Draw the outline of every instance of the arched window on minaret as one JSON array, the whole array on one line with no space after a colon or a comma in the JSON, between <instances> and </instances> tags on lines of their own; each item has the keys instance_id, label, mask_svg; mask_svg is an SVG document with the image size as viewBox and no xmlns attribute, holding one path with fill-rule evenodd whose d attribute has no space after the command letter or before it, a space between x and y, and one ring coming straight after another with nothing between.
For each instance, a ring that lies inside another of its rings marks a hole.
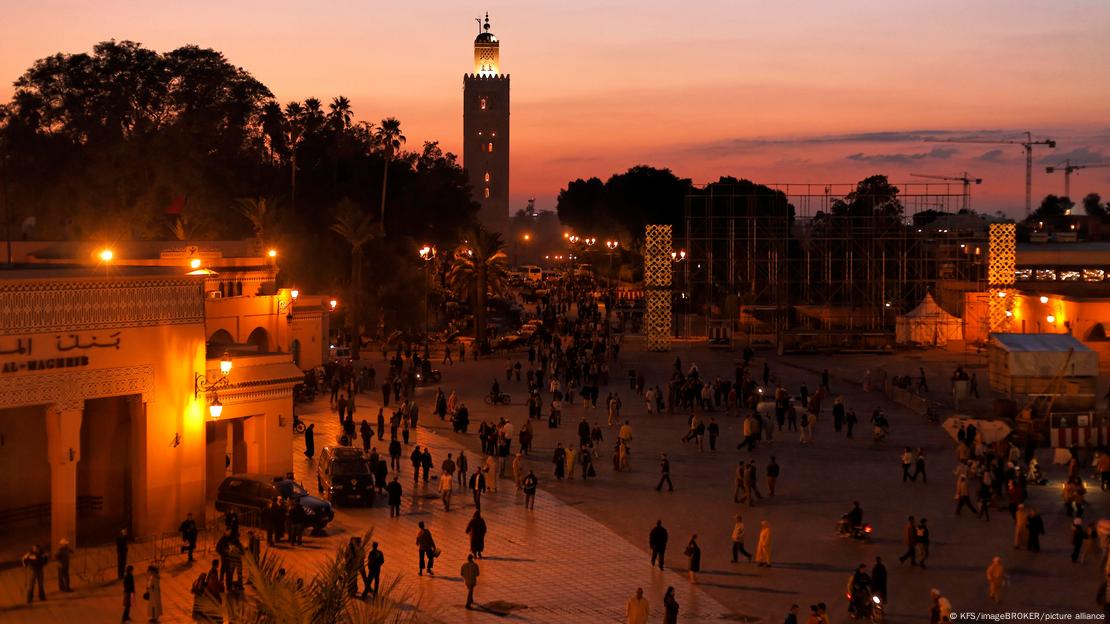
<instances>
[{"instance_id":1,"label":"arched window on minaret","mask_svg":"<svg viewBox=\"0 0 1110 624\"><path fill-rule=\"evenodd\" d=\"M479 99L480 110L486 110L487 108L487 98L484 97Z\"/></svg>"}]
</instances>

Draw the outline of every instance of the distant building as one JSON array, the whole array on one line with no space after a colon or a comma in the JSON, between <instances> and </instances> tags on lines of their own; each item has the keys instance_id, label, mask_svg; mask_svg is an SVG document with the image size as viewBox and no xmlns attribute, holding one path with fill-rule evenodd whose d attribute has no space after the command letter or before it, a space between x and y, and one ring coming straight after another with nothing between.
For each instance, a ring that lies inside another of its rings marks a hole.
<instances>
[{"instance_id":1,"label":"distant building","mask_svg":"<svg viewBox=\"0 0 1110 624\"><path fill-rule=\"evenodd\" d=\"M488 229L507 236L509 213L509 160L510 156L509 125L510 104L509 91L509 75L501 73L499 61L499 41L490 31L488 13L481 31L474 41L474 73L464 75L464 126L463 157L475 199L480 205L479 222Z\"/></svg>"}]
</instances>

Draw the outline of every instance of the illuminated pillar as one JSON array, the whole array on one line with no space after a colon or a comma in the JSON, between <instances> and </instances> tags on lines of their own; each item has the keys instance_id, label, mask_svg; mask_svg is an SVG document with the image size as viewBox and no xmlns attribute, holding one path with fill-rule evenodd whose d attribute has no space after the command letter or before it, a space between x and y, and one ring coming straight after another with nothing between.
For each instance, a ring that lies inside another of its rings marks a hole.
<instances>
[{"instance_id":1,"label":"illuminated pillar","mask_svg":"<svg viewBox=\"0 0 1110 624\"><path fill-rule=\"evenodd\" d=\"M1016 260L1016 223L1002 224L997 223L989 225L989 249L988 272L989 298L989 332L994 333L1008 331L1011 317L1007 314L1013 307Z\"/></svg>"},{"instance_id":2,"label":"illuminated pillar","mask_svg":"<svg viewBox=\"0 0 1110 624\"><path fill-rule=\"evenodd\" d=\"M673 267L671 254L672 240L672 227L668 225L646 225L644 252L644 275L646 290L645 331L648 351L669 351L671 346L672 304L671 280Z\"/></svg>"},{"instance_id":3,"label":"illuminated pillar","mask_svg":"<svg viewBox=\"0 0 1110 624\"><path fill-rule=\"evenodd\" d=\"M62 538L68 539L72 547L76 547L77 497L77 463L80 459L80 436L84 405L82 399L51 404L47 409L46 417L47 443L47 456L51 472L51 547L56 546Z\"/></svg>"}]
</instances>

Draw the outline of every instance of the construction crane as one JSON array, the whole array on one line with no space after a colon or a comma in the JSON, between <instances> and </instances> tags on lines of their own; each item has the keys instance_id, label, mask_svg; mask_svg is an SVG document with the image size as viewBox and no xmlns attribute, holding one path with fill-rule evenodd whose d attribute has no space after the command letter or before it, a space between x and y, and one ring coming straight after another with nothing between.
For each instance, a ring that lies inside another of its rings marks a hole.
<instances>
[{"instance_id":1,"label":"construction crane","mask_svg":"<svg viewBox=\"0 0 1110 624\"><path fill-rule=\"evenodd\" d=\"M1042 145L1052 149L1056 148L1056 141L1050 139L1034 140L1030 131L1025 133L1025 140L1017 139L1004 139L1000 140L965 138L942 139L926 138L926 142L966 143L985 144L1006 144L1021 145L1025 151L1026 159L1025 210L1026 216L1031 213L1032 197L1032 162L1033 146Z\"/></svg>"},{"instance_id":2,"label":"construction crane","mask_svg":"<svg viewBox=\"0 0 1110 624\"><path fill-rule=\"evenodd\" d=\"M1070 198L1070 178L1071 174L1080 170L1090 168L1110 167L1110 163L1075 164L1071 164L1070 159L1065 159L1063 162L1053 166L1046 167L1046 173L1050 174L1061 169L1064 173L1064 196Z\"/></svg>"},{"instance_id":3,"label":"construction crane","mask_svg":"<svg viewBox=\"0 0 1110 624\"><path fill-rule=\"evenodd\" d=\"M972 183L977 185L982 183L982 178L971 178L966 171L960 176L951 176L910 173L911 176L916 177L942 180L947 181L960 181L963 185L963 210L966 211L970 210L970 187Z\"/></svg>"}]
</instances>

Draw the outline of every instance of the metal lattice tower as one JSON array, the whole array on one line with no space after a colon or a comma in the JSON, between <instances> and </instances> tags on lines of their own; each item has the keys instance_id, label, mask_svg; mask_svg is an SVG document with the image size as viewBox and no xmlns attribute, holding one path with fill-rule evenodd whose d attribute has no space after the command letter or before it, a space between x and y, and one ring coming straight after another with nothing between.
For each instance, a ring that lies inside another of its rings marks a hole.
<instances>
[{"instance_id":1,"label":"metal lattice tower","mask_svg":"<svg viewBox=\"0 0 1110 624\"><path fill-rule=\"evenodd\" d=\"M672 264L672 227L668 225L646 225L644 252L644 273L646 290L645 331L648 351L669 351L671 344L672 308L671 304Z\"/></svg>"},{"instance_id":2,"label":"metal lattice tower","mask_svg":"<svg viewBox=\"0 0 1110 624\"><path fill-rule=\"evenodd\" d=\"M1013 305L1016 259L1016 224L991 224L989 230L989 247L988 282L990 291L989 312L989 332L1004 332L1008 328L1011 317L1008 313Z\"/></svg>"}]
</instances>

